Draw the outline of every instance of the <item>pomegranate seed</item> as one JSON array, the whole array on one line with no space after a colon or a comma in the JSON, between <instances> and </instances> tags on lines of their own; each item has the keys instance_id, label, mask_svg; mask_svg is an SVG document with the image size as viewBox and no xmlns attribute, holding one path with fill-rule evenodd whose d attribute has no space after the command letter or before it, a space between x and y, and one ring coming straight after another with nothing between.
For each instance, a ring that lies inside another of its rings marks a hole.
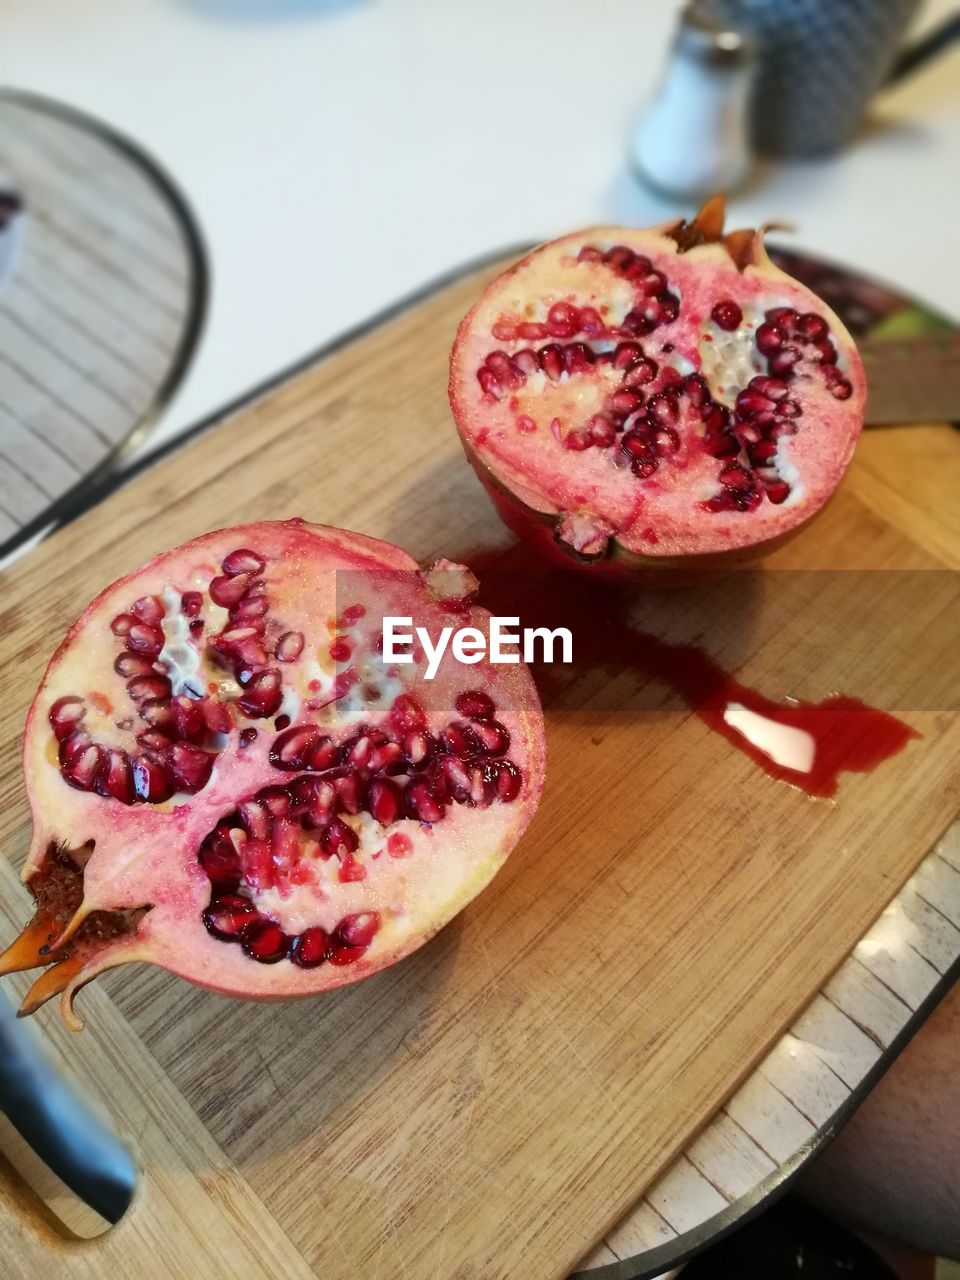
<instances>
[{"instance_id":1,"label":"pomegranate seed","mask_svg":"<svg viewBox=\"0 0 960 1280\"><path fill-rule=\"evenodd\" d=\"M134 788L138 798L149 803L160 803L170 798L174 793L175 785L170 772L160 761L145 755L137 755L132 761L132 768Z\"/></svg>"},{"instance_id":2,"label":"pomegranate seed","mask_svg":"<svg viewBox=\"0 0 960 1280\"><path fill-rule=\"evenodd\" d=\"M182 594L180 605L181 613L188 618L196 618L202 608L203 600L202 594L198 591L187 591Z\"/></svg>"},{"instance_id":3,"label":"pomegranate seed","mask_svg":"<svg viewBox=\"0 0 960 1280\"><path fill-rule=\"evenodd\" d=\"M598 414L593 416L590 421L589 428L590 437L596 446L602 448L608 447L614 444L616 440L616 431L613 423L606 416Z\"/></svg>"},{"instance_id":4,"label":"pomegranate seed","mask_svg":"<svg viewBox=\"0 0 960 1280\"><path fill-rule=\"evenodd\" d=\"M270 844L265 839L249 839L240 843L240 857L243 880L257 892L273 887L273 871L272 852Z\"/></svg>"},{"instance_id":5,"label":"pomegranate seed","mask_svg":"<svg viewBox=\"0 0 960 1280\"><path fill-rule=\"evenodd\" d=\"M131 765L127 753L117 748L110 748L106 754L106 765L97 779L96 788L101 795L113 797L128 805L134 803L135 795Z\"/></svg>"},{"instance_id":6,"label":"pomegranate seed","mask_svg":"<svg viewBox=\"0 0 960 1280\"><path fill-rule=\"evenodd\" d=\"M834 371L827 379L827 389L833 397L839 400L847 400L852 394L852 385L847 378L846 378L836 370L836 366L832 366ZM824 366L824 372L826 373L827 366Z\"/></svg>"},{"instance_id":7,"label":"pomegranate seed","mask_svg":"<svg viewBox=\"0 0 960 1280\"><path fill-rule=\"evenodd\" d=\"M477 371L477 378L484 393L489 396L498 400L502 398L503 392L499 381L490 369L483 367Z\"/></svg>"},{"instance_id":8,"label":"pomegranate seed","mask_svg":"<svg viewBox=\"0 0 960 1280\"><path fill-rule=\"evenodd\" d=\"M620 421L634 413L642 407L644 402L643 393L638 390L626 390L619 390L613 394L608 402L608 407L615 419Z\"/></svg>"},{"instance_id":9,"label":"pomegranate seed","mask_svg":"<svg viewBox=\"0 0 960 1280\"><path fill-rule=\"evenodd\" d=\"M480 748L486 755L501 755L507 751L511 741L509 731L499 722L494 720L476 719L473 725L473 731L479 743Z\"/></svg>"},{"instance_id":10,"label":"pomegranate seed","mask_svg":"<svg viewBox=\"0 0 960 1280\"><path fill-rule=\"evenodd\" d=\"M389 856L398 859L409 856L413 849L413 844L409 837L404 832L395 832L390 834L387 840L387 851Z\"/></svg>"},{"instance_id":11,"label":"pomegranate seed","mask_svg":"<svg viewBox=\"0 0 960 1280\"><path fill-rule=\"evenodd\" d=\"M397 696L390 711L390 722L399 733L416 733L424 731L427 726L426 716L418 702L411 695L403 693Z\"/></svg>"},{"instance_id":12,"label":"pomegranate seed","mask_svg":"<svg viewBox=\"0 0 960 1280\"><path fill-rule=\"evenodd\" d=\"M460 693L455 702L456 711L469 719L482 718L491 718L495 709L493 701L484 691L470 690Z\"/></svg>"},{"instance_id":13,"label":"pomegranate seed","mask_svg":"<svg viewBox=\"0 0 960 1280\"><path fill-rule=\"evenodd\" d=\"M339 749L328 736L322 736L314 747L307 767L312 771L319 772L332 768L339 761Z\"/></svg>"},{"instance_id":14,"label":"pomegranate seed","mask_svg":"<svg viewBox=\"0 0 960 1280\"><path fill-rule=\"evenodd\" d=\"M550 336L556 338L573 338L580 329L580 321L578 309L567 302L560 302L553 305L549 310L547 318L547 329Z\"/></svg>"},{"instance_id":15,"label":"pomegranate seed","mask_svg":"<svg viewBox=\"0 0 960 1280\"><path fill-rule=\"evenodd\" d=\"M155 674L152 662L143 655L124 650L116 658L114 664L114 671L121 676L127 678L138 676Z\"/></svg>"},{"instance_id":16,"label":"pomegranate seed","mask_svg":"<svg viewBox=\"0 0 960 1280\"><path fill-rule=\"evenodd\" d=\"M224 827L219 826L205 838L201 845L198 857L200 863L209 879L215 884L236 884L240 877L240 859L236 848Z\"/></svg>"},{"instance_id":17,"label":"pomegranate seed","mask_svg":"<svg viewBox=\"0 0 960 1280\"><path fill-rule=\"evenodd\" d=\"M661 455L678 452L680 445L680 436L674 429L667 427L660 427L653 431L651 443L655 451Z\"/></svg>"},{"instance_id":18,"label":"pomegranate seed","mask_svg":"<svg viewBox=\"0 0 960 1280\"><path fill-rule=\"evenodd\" d=\"M229 616L234 626L250 627L259 634L264 630L264 624L260 619L264 618L268 610L269 603L265 595L253 594L249 592L235 605L229 610Z\"/></svg>"},{"instance_id":19,"label":"pomegranate seed","mask_svg":"<svg viewBox=\"0 0 960 1280\"><path fill-rule=\"evenodd\" d=\"M410 764L415 766L421 764L431 756L433 751L433 740L429 735L422 733L413 733L405 736L402 743L402 750L404 757Z\"/></svg>"},{"instance_id":20,"label":"pomegranate seed","mask_svg":"<svg viewBox=\"0 0 960 1280\"><path fill-rule=\"evenodd\" d=\"M677 422L679 415L679 407L677 399L672 393L661 391L651 397L647 404L647 415L662 427L672 427Z\"/></svg>"},{"instance_id":21,"label":"pomegranate seed","mask_svg":"<svg viewBox=\"0 0 960 1280\"><path fill-rule=\"evenodd\" d=\"M491 801L495 791L497 766L496 762L488 762L483 765L475 764L470 768L471 792L470 798L473 804L479 807L486 807Z\"/></svg>"},{"instance_id":22,"label":"pomegranate seed","mask_svg":"<svg viewBox=\"0 0 960 1280\"><path fill-rule=\"evenodd\" d=\"M375 911L370 911L347 916L342 919L337 927L335 934L336 940L343 945L353 947L368 947L379 930L381 922L379 914Z\"/></svg>"},{"instance_id":23,"label":"pomegranate seed","mask_svg":"<svg viewBox=\"0 0 960 1280\"><path fill-rule=\"evenodd\" d=\"M221 575L213 578L210 583L208 588L211 599L219 606L228 607L239 603L251 582L253 575L248 572L241 572L234 576Z\"/></svg>"},{"instance_id":24,"label":"pomegranate seed","mask_svg":"<svg viewBox=\"0 0 960 1280\"><path fill-rule=\"evenodd\" d=\"M800 353L796 348L788 346L774 352L769 356L768 365L771 373L781 377L791 375L794 365L800 360Z\"/></svg>"},{"instance_id":25,"label":"pomegranate seed","mask_svg":"<svg viewBox=\"0 0 960 1280\"><path fill-rule=\"evenodd\" d=\"M434 823L442 819L444 815L443 806L435 800L428 785L422 781L408 786L405 797L409 814L423 823Z\"/></svg>"},{"instance_id":26,"label":"pomegranate seed","mask_svg":"<svg viewBox=\"0 0 960 1280\"><path fill-rule=\"evenodd\" d=\"M202 789L209 779L215 759L213 755L190 743L178 742L173 747L170 753L170 766L180 790L193 794Z\"/></svg>"},{"instance_id":27,"label":"pomegranate seed","mask_svg":"<svg viewBox=\"0 0 960 1280\"><path fill-rule=\"evenodd\" d=\"M776 456L777 450L777 444L773 441L762 441L750 447L749 451L751 462L758 464L768 462Z\"/></svg>"},{"instance_id":28,"label":"pomegranate seed","mask_svg":"<svg viewBox=\"0 0 960 1280\"><path fill-rule=\"evenodd\" d=\"M241 747L249 746L257 739L257 730L253 728L244 728L239 735Z\"/></svg>"},{"instance_id":29,"label":"pomegranate seed","mask_svg":"<svg viewBox=\"0 0 960 1280\"><path fill-rule=\"evenodd\" d=\"M622 342L615 348L613 363L615 368L626 369L644 356L643 348L636 342Z\"/></svg>"},{"instance_id":30,"label":"pomegranate seed","mask_svg":"<svg viewBox=\"0 0 960 1280\"><path fill-rule=\"evenodd\" d=\"M829 332L829 328L825 320L820 316L814 313L806 313L800 317L797 326L797 332L803 337L811 341L818 341L824 339Z\"/></svg>"},{"instance_id":31,"label":"pomegranate seed","mask_svg":"<svg viewBox=\"0 0 960 1280\"><path fill-rule=\"evenodd\" d=\"M725 299L715 304L711 311L711 318L718 327L726 331L735 331L741 323L743 317L741 307L733 299Z\"/></svg>"},{"instance_id":32,"label":"pomegranate seed","mask_svg":"<svg viewBox=\"0 0 960 1280\"><path fill-rule=\"evenodd\" d=\"M375 746L371 752L368 762L368 768L372 771L378 773L392 771L396 772L400 771L399 767L402 755L402 750L400 744L392 741L387 741Z\"/></svg>"},{"instance_id":33,"label":"pomegranate seed","mask_svg":"<svg viewBox=\"0 0 960 1280\"><path fill-rule=\"evenodd\" d=\"M351 626L365 616L366 610L364 606L360 604L355 604L346 607L342 612L338 621L338 625L345 627Z\"/></svg>"},{"instance_id":34,"label":"pomegranate seed","mask_svg":"<svg viewBox=\"0 0 960 1280\"><path fill-rule=\"evenodd\" d=\"M207 729L212 733L229 733L233 727L233 722L228 707L210 696L200 701L203 716Z\"/></svg>"},{"instance_id":35,"label":"pomegranate seed","mask_svg":"<svg viewBox=\"0 0 960 1280\"><path fill-rule=\"evenodd\" d=\"M320 740L320 731L316 726L304 725L287 729L275 739L269 753L270 762L274 767L288 771L297 771L307 768L313 752Z\"/></svg>"},{"instance_id":36,"label":"pomegranate seed","mask_svg":"<svg viewBox=\"0 0 960 1280\"><path fill-rule=\"evenodd\" d=\"M236 894L225 894L214 898L203 913L202 920L206 928L214 937L226 941L234 941L238 939L245 928L253 923L257 916L256 908L249 899Z\"/></svg>"},{"instance_id":37,"label":"pomegranate seed","mask_svg":"<svg viewBox=\"0 0 960 1280\"><path fill-rule=\"evenodd\" d=\"M311 823L320 830L326 825L337 802L336 788L329 782L322 782L308 801L308 816Z\"/></svg>"},{"instance_id":38,"label":"pomegranate seed","mask_svg":"<svg viewBox=\"0 0 960 1280\"><path fill-rule=\"evenodd\" d=\"M723 469L720 474L720 482L726 486L737 489L750 489L753 484L753 478L750 473L738 465L732 465Z\"/></svg>"},{"instance_id":39,"label":"pomegranate seed","mask_svg":"<svg viewBox=\"0 0 960 1280\"><path fill-rule=\"evenodd\" d=\"M351 656L352 650L348 641L341 637L334 641L329 648L329 654L332 660L336 662L347 662Z\"/></svg>"},{"instance_id":40,"label":"pomegranate seed","mask_svg":"<svg viewBox=\"0 0 960 1280\"><path fill-rule=\"evenodd\" d=\"M462 761L456 756L448 755L441 758L440 763L442 767L448 793L457 803L462 803L470 797L470 777Z\"/></svg>"},{"instance_id":41,"label":"pomegranate seed","mask_svg":"<svg viewBox=\"0 0 960 1280\"><path fill-rule=\"evenodd\" d=\"M137 735L137 742L149 752L152 758L165 758L166 753L172 745L172 739L159 730L151 728L142 732Z\"/></svg>"},{"instance_id":42,"label":"pomegranate seed","mask_svg":"<svg viewBox=\"0 0 960 1280\"><path fill-rule=\"evenodd\" d=\"M516 798L520 791L522 783L522 775L518 767L511 761L505 760L499 762L497 776L497 798L503 803L510 803Z\"/></svg>"},{"instance_id":43,"label":"pomegranate seed","mask_svg":"<svg viewBox=\"0 0 960 1280\"><path fill-rule=\"evenodd\" d=\"M778 325L768 320L757 328L755 339L758 349L764 355L771 355L778 351L783 345L785 336L782 329Z\"/></svg>"},{"instance_id":44,"label":"pomegranate seed","mask_svg":"<svg viewBox=\"0 0 960 1280\"><path fill-rule=\"evenodd\" d=\"M146 699L139 706L139 715L150 727L173 737L176 733L176 716L171 700L167 698Z\"/></svg>"},{"instance_id":45,"label":"pomegranate seed","mask_svg":"<svg viewBox=\"0 0 960 1280\"><path fill-rule=\"evenodd\" d=\"M334 781L340 806L346 812L352 815L358 814L363 807L365 796L365 785L354 771L336 777Z\"/></svg>"},{"instance_id":46,"label":"pomegranate seed","mask_svg":"<svg viewBox=\"0 0 960 1280\"><path fill-rule=\"evenodd\" d=\"M259 919L247 925L243 932L241 943L243 951L253 959L261 963L274 963L284 958L290 946L290 940L277 923L273 921Z\"/></svg>"},{"instance_id":47,"label":"pomegranate seed","mask_svg":"<svg viewBox=\"0 0 960 1280\"><path fill-rule=\"evenodd\" d=\"M598 249L591 246L584 246L580 251L578 255L578 261L585 262L599 262L603 260L603 253Z\"/></svg>"},{"instance_id":48,"label":"pomegranate seed","mask_svg":"<svg viewBox=\"0 0 960 1280\"><path fill-rule=\"evenodd\" d=\"M564 445L568 450L577 451L583 451L592 446L592 441L588 433L585 431L575 429L568 432L564 439Z\"/></svg>"},{"instance_id":49,"label":"pomegranate seed","mask_svg":"<svg viewBox=\"0 0 960 1280\"><path fill-rule=\"evenodd\" d=\"M787 498L790 492L789 485L781 481L766 486L766 493L768 500L775 504L780 504Z\"/></svg>"},{"instance_id":50,"label":"pomegranate seed","mask_svg":"<svg viewBox=\"0 0 960 1280\"><path fill-rule=\"evenodd\" d=\"M318 926L312 926L295 937L289 951L289 959L299 967L307 969L319 966L327 957L330 946L330 940L326 932Z\"/></svg>"},{"instance_id":51,"label":"pomegranate seed","mask_svg":"<svg viewBox=\"0 0 960 1280\"><path fill-rule=\"evenodd\" d=\"M320 845L324 854L331 856L355 852L359 847L360 842L356 832L339 818L333 818L323 829L320 835Z\"/></svg>"},{"instance_id":52,"label":"pomegranate seed","mask_svg":"<svg viewBox=\"0 0 960 1280\"><path fill-rule=\"evenodd\" d=\"M115 636L126 637L132 627L138 623L136 616L130 613L123 613L114 617L109 627Z\"/></svg>"},{"instance_id":53,"label":"pomegranate seed","mask_svg":"<svg viewBox=\"0 0 960 1280\"><path fill-rule=\"evenodd\" d=\"M462 757L472 755L477 748L477 739L470 725L454 722L440 732L440 744L446 752Z\"/></svg>"},{"instance_id":54,"label":"pomegranate seed","mask_svg":"<svg viewBox=\"0 0 960 1280\"><path fill-rule=\"evenodd\" d=\"M232 578L243 573L253 575L262 572L265 566L265 560L255 552L245 548L232 551L224 559L221 566L224 574Z\"/></svg>"},{"instance_id":55,"label":"pomegranate seed","mask_svg":"<svg viewBox=\"0 0 960 1280\"><path fill-rule=\"evenodd\" d=\"M623 385L628 388L640 387L653 381L658 371L658 365L651 358L641 357L629 366L623 378Z\"/></svg>"},{"instance_id":56,"label":"pomegranate seed","mask_svg":"<svg viewBox=\"0 0 960 1280\"><path fill-rule=\"evenodd\" d=\"M79 697L70 695L56 700L51 706L48 717L57 741L61 742L72 734L83 719L86 713L84 701Z\"/></svg>"},{"instance_id":57,"label":"pomegranate seed","mask_svg":"<svg viewBox=\"0 0 960 1280\"><path fill-rule=\"evenodd\" d=\"M185 695L180 695L173 699L173 706L175 717L177 733L180 738L190 742L200 742L206 735L206 723L202 707L197 699L193 699Z\"/></svg>"},{"instance_id":58,"label":"pomegranate seed","mask_svg":"<svg viewBox=\"0 0 960 1280\"><path fill-rule=\"evenodd\" d=\"M130 650L147 655L155 658L160 652L164 643L163 629L140 622L136 622L129 629L125 638L127 646Z\"/></svg>"},{"instance_id":59,"label":"pomegranate seed","mask_svg":"<svg viewBox=\"0 0 960 1280\"><path fill-rule=\"evenodd\" d=\"M71 764L92 742L89 734L82 730L78 730L64 738L60 744L58 755L61 765L66 766Z\"/></svg>"},{"instance_id":60,"label":"pomegranate seed","mask_svg":"<svg viewBox=\"0 0 960 1280\"><path fill-rule=\"evenodd\" d=\"M593 307L580 308L579 319L581 332L590 337L598 337L603 334L605 327L603 320L597 311Z\"/></svg>"},{"instance_id":61,"label":"pomegranate seed","mask_svg":"<svg viewBox=\"0 0 960 1280\"><path fill-rule=\"evenodd\" d=\"M557 381L565 370L564 358L562 348L556 344L549 344L541 349L538 354L538 361L543 372L553 381Z\"/></svg>"},{"instance_id":62,"label":"pomegranate seed","mask_svg":"<svg viewBox=\"0 0 960 1280\"><path fill-rule=\"evenodd\" d=\"M261 804L265 806L273 817L285 816L290 812L291 804L291 797L289 791L283 786L276 785L265 788L258 793L257 798Z\"/></svg>"},{"instance_id":63,"label":"pomegranate seed","mask_svg":"<svg viewBox=\"0 0 960 1280\"><path fill-rule=\"evenodd\" d=\"M158 625L167 612L161 600L156 596L151 595L139 598L132 606L132 610L140 620L154 626Z\"/></svg>"},{"instance_id":64,"label":"pomegranate seed","mask_svg":"<svg viewBox=\"0 0 960 1280\"><path fill-rule=\"evenodd\" d=\"M592 352L585 344L578 342L569 344L564 350L564 368L570 374L587 373L594 363L594 357Z\"/></svg>"},{"instance_id":65,"label":"pomegranate seed","mask_svg":"<svg viewBox=\"0 0 960 1280\"><path fill-rule=\"evenodd\" d=\"M256 674L248 683L243 695L237 701L238 708L249 718L262 718L274 715L278 711L283 700L282 682L279 671L271 669Z\"/></svg>"},{"instance_id":66,"label":"pomegranate seed","mask_svg":"<svg viewBox=\"0 0 960 1280\"><path fill-rule=\"evenodd\" d=\"M277 642L275 653L279 661L286 662L292 662L298 659L303 651L304 643L303 633L290 631L283 634Z\"/></svg>"},{"instance_id":67,"label":"pomegranate seed","mask_svg":"<svg viewBox=\"0 0 960 1280\"><path fill-rule=\"evenodd\" d=\"M148 675L137 676L127 682L127 691L131 699L135 704L139 704L149 699L169 699L172 692L171 682L165 677L152 673Z\"/></svg>"},{"instance_id":68,"label":"pomegranate seed","mask_svg":"<svg viewBox=\"0 0 960 1280\"><path fill-rule=\"evenodd\" d=\"M377 778L370 785L367 802L369 812L374 819L384 826L392 824L401 813L402 793L398 784L386 778Z\"/></svg>"},{"instance_id":69,"label":"pomegranate seed","mask_svg":"<svg viewBox=\"0 0 960 1280\"><path fill-rule=\"evenodd\" d=\"M345 744L342 749L343 759L348 763L361 766L367 764L373 745L372 740L368 734L361 734L360 736Z\"/></svg>"}]
</instances>

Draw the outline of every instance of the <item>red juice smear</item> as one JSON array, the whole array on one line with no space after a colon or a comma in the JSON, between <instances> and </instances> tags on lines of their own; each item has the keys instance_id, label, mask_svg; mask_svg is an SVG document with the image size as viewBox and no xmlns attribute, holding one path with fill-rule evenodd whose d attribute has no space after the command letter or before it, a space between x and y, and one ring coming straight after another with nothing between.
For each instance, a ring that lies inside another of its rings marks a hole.
<instances>
[{"instance_id":1,"label":"red juice smear","mask_svg":"<svg viewBox=\"0 0 960 1280\"><path fill-rule=\"evenodd\" d=\"M910 740L922 737L919 732L887 712L868 706L857 698L836 694L816 703L799 701L777 702L735 680L698 647L669 644L645 633L635 633L637 664L647 674L673 688L701 720L771 776L791 783L813 796L830 797L836 795L840 772L867 772L901 751ZM808 770L779 763L727 720L732 704L746 710L776 726L783 726L810 735L813 759Z\"/></svg>"},{"instance_id":2,"label":"red juice smear","mask_svg":"<svg viewBox=\"0 0 960 1280\"><path fill-rule=\"evenodd\" d=\"M504 550L466 554L462 557L481 577L481 602L494 614L521 616L521 626L567 626L573 634L573 664L582 670L599 667L635 671L672 689L703 722L772 777L785 781L816 797L834 797L841 772L867 773L923 735L899 719L854 697L834 693L820 702L776 701L740 683L698 646L670 643L638 628L630 617L637 604L635 592L585 580L567 572L547 570L527 546L519 544ZM740 723L752 716L766 721L764 737L775 743L778 728L784 737L808 747L809 770L780 763L729 721L732 707L741 707ZM561 696L565 680L560 668L533 663L534 674L548 711L554 696Z\"/></svg>"}]
</instances>

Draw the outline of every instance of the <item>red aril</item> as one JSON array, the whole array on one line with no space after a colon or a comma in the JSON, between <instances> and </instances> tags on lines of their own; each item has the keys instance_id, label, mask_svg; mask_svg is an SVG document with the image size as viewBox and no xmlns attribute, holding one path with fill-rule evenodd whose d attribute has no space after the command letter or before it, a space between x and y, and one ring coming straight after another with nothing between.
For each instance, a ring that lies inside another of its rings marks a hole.
<instances>
[{"instance_id":1,"label":"red aril","mask_svg":"<svg viewBox=\"0 0 960 1280\"><path fill-rule=\"evenodd\" d=\"M451 359L450 400L466 452L505 520L516 532L555 556L618 576L740 559L767 549L808 522L831 496L850 459L862 424L866 390L862 365L851 337L833 312L811 291L770 263L759 231L723 232L723 204L711 200L692 223L674 222L645 231L603 226L563 237L535 250L493 281L459 327Z\"/></svg>"},{"instance_id":2,"label":"red aril","mask_svg":"<svg viewBox=\"0 0 960 1280\"><path fill-rule=\"evenodd\" d=\"M103 591L76 622L50 662L28 717L23 759L35 833L22 876L36 899L35 917L0 959L0 972L46 966L24 1000L23 1013L61 992L64 1018L75 1027L74 993L99 972L128 961L151 961L212 990L247 998L289 998L343 985L390 965L420 946L487 884L529 824L540 798L544 768L543 723L535 687L524 665L459 665L448 651L431 681L421 652L410 665L383 662L382 617L410 617L435 639L451 621L485 630L488 615L465 596L474 580L464 568L442 561L425 572L397 546L293 519L221 530L172 550Z\"/></svg>"}]
</instances>

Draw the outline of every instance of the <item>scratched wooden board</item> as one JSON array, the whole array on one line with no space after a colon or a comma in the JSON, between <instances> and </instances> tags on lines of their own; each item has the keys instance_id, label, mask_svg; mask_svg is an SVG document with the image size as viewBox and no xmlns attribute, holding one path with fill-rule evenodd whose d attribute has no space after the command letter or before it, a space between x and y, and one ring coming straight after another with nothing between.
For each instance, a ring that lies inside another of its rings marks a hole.
<instances>
[{"instance_id":1,"label":"scratched wooden board","mask_svg":"<svg viewBox=\"0 0 960 1280\"><path fill-rule=\"evenodd\" d=\"M775 559L781 569L820 569L655 595L579 597L573 668L553 669L544 685L549 747L548 784L536 822L491 889L415 957L364 983L306 1003L246 1006L190 987L154 970L117 971L81 995L87 1031L66 1033L52 1008L38 1015L50 1051L103 1099L119 1128L136 1142L143 1170L139 1195L119 1226L93 1242L68 1242L15 1177L1 1179L0 1248L10 1277L202 1274L206 1276L562 1278L700 1130L854 946L960 809L960 729L943 673L955 673L955 618L944 605L942 569L960 562L958 441L947 427L906 427L865 438L849 479L817 524ZM220 524L298 514L402 542L418 557L471 555L485 562L494 600L517 589L549 606L564 597L551 574L508 579L492 562L522 565L460 452L445 400L446 356L457 323L484 281L481 274L454 284L282 383L122 489L4 574L0 623L0 843L0 891L8 938L28 913L16 872L29 839L17 744L28 699L65 624L99 587L161 549ZM836 687L898 707L925 736L870 775L845 775L837 802L817 801L767 777L629 662L629 629L637 620L676 641L696 639L765 693L821 697Z\"/></svg>"}]
</instances>

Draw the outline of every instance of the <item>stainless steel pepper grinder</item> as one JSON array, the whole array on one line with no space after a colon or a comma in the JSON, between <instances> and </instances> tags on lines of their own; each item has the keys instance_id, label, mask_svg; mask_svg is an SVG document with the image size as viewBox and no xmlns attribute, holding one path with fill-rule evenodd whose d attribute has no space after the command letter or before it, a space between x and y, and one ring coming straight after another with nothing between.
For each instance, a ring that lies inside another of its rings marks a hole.
<instances>
[{"instance_id":1,"label":"stainless steel pepper grinder","mask_svg":"<svg viewBox=\"0 0 960 1280\"><path fill-rule=\"evenodd\" d=\"M756 60L753 40L731 27L718 22L694 3L683 9L664 78L630 139L630 159L640 178L671 197L692 198L732 190L742 181L749 167L749 100Z\"/></svg>"}]
</instances>

